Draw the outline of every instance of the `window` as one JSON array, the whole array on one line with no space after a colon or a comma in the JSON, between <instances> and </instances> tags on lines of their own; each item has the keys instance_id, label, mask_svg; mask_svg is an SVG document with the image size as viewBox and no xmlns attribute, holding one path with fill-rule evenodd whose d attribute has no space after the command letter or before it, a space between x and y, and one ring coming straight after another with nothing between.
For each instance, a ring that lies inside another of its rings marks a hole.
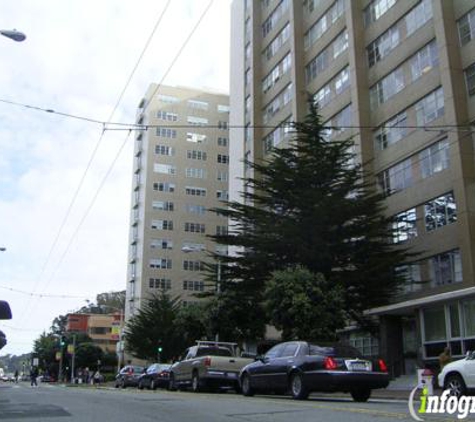
<instances>
[{"instance_id":1,"label":"window","mask_svg":"<svg viewBox=\"0 0 475 422\"><path fill-rule=\"evenodd\" d=\"M222 171L218 170L217 173L217 180L220 181L228 181L228 172L226 171Z\"/></svg>"},{"instance_id":2,"label":"window","mask_svg":"<svg viewBox=\"0 0 475 422\"><path fill-rule=\"evenodd\" d=\"M475 9L473 9L461 18L458 22L458 28L460 43L462 46L466 44L472 40L475 36Z\"/></svg>"},{"instance_id":3,"label":"window","mask_svg":"<svg viewBox=\"0 0 475 422\"><path fill-rule=\"evenodd\" d=\"M171 288L171 281L170 279L162 278L150 278L149 281L149 288L159 289L166 290L170 290Z\"/></svg>"},{"instance_id":4,"label":"window","mask_svg":"<svg viewBox=\"0 0 475 422\"><path fill-rule=\"evenodd\" d=\"M204 244L200 243L188 242L184 242L182 246L182 251L183 249L183 248L187 248L188 250L195 251L204 251L206 250L206 246Z\"/></svg>"},{"instance_id":5,"label":"window","mask_svg":"<svg viewBox=\"0 0 475 422\"><path fill-rule=\"evenodd\" d=\"M183 283L183 290L194 291L204 291L204 282L202 281L194 281L184 280Z\"/></svg>"},{"instance_id":6,"label":"window","mask_svg":"<svg viewBox=\"0 0 475 422\"><path fill-rule=\"evenodd\" d=\"M373 0L364 10L364 19L365 27L376 21L382 16L395 4L397 0Z\"/></svg>"},{"instance_id":7,"label":"window","mask_svg":"<svg viewBox=\"0 0 475 422\"><path fill-rule=\"evenodd\" d=\"M291 64L291 55L289 52L264 78L262 82L262 91L265 93L271 89L280 79L282 77L290 70Z\"/></svg>"},{"instance_id":8,"label":"window","mask_svg":"<svg viewBox=\"0 0 475 422\"><path fill-rule=\"evenodd\" d=\"M204 263L200 261L186 260L184 260L183 263L183 269L187 271L204 271Z\"/></svg>"},{"instance_id":9,"label":"window","mask_svg":"<svg viewBox=\"0 0 475 422\"><path fill-rule=\"evenodd\" d=\"M394 217L392 225L393 233L393 242L398 243L406 241L412 238L417 237L416 216L416 208L412 208L403 212L399 213Z\"/></svg>"},{"instance_id":10,"label":"window","mask_svg":"<svg viewBox=\"0 0 475 422\"><path fill-rule=\"evenodd\" d=\"M228 155L218 154L217 157L217 161L218 163L227 164L229 163L229 157Z\"/></svg>"},{"instance_id":11,"label":"window","mask_svg":"<svg viewBox=\"0 0 475 422\"><path fill-rule=\"evenodd\" d=\"M405 189L411 186L413 181L412 174L412 168L411 159L407 159L384 171L383 173L379 175L379 183L382 190L386 195L391 195L397 192Z\"/></svg>"},{"instance_id":12,"label":"window","mask_svg":"<svg viewBox=\"0 0 475 422\"><path fill-rule=\"evenodd\" d=\"M419 154L419 158L422 178L426 178L431 176L449 167L449 142L447 138L443 140L438 142L423 150Z\"/></svg>"},{"instance_id":13,"label":"window","mask_svg":"<svg viewBox=\"0 0 475 422\"><path fill-rule=\"evenodd\" d=\"M419 4L414 7L405 17L406 31L406 37L408 37L421 27L432 18L432 0L422 0Z\"/></svg>"},{"instance_id":14,"label":"window","mask_svg":"<svg viewBox=\"0 0 475 422\"><path fill-rule=\"evenodd\" d=\"M439 286L456 283L462 281L462 271L460 251L458 249L437 255L429 259L429 265L431 281L433 286Z\"/></svg>"},{"instance_id":15,"label":"window","mask_svg":"<svg viewBox=\"0 0 475 422\"><path fill-rule=\"evenodd\" d=\"M161 238L157 238L155 239L151 239L150 244L150 248L153 249L173 249L173 242L171 239Z\"/></svg>"},{"instance_id":16,"label":"window","mask_svg":"<svg viewBox=\"0 0 475 422\"><path fill-rule=\"evenodd\" d=\"M265 59L269 60L277 54L280 49L289 38L290 36L290 25L288 22L285 26L274 39L265 49L262 54Z\"/></svg>"},{"instance_id":17,"label":"window","mask_svg":"<svg viewBox=\"0 0 475 422\"><path fill-rule=\"evenodd\" d=\"M230 111L230 106L228 105L223 105L219 104L218 103L217 108L218 113L229 113Z\"/></svg>"},{"instance_id":18,"label":"window","mask_svg":"<svg viewBox=\"0 0 475 422\"><path fill-rule=\"evenodd\" d=\"M228 227L226 226L216 226L216 235L221 236L219 235L224 236L228 234Z\"/></svg>"},{"instance_id":19,"label":"window","mask_svg":"<svg viewBox=\"0 0 475 422\"><path fill-rule=\"evenodd\" d=\"M475 63L474 63L469 66L469 67L465 69L464 74L465 72L465 77L467 89L469 96L474 96L475 94Z\"/></svg>"},{"instance_id":20,"label":"window","mask_svg":"<svg viewBox=\"0 0 475 422\"><path fill-rule=\"evenodd\" d=\"M350 104L343 109L326 122L325 121L324 126L328 128L324 131L324 135L329 139L335 135L344 131L348 129L348 128L352 123L352 105Z\"/></svg>"},{"instance_id":21,"label":"window","mask_svg":"<svg viewBox=\"0 0 475 422\"><path fill-rule=\"evenodd\" d=\"M156 145L155 148L155 154L159 155L170 156L174 156L175 154L175 148L173 147L168 146L164 145Z\"/></svg>"},{"instance_id":22,"label":"window","mask_svg":"<svg viewBox=\"0 0 475 422\"><path fill-rule=\"evenodd\" d=\"M349 67L347 66L334 78L330 82L324 86L314 95L313 99L315 104L317 104L319 108L322 108L338 95L345 91L350 86L349 71Z\"/></svg>"},{"instance_id":23,"label":"window","mask_svg":"<svg viewBox=\"0 0 475 422\"><path fill-rule=\"evenodd\" d=\"M427 309L423 310L424 322L424 327L425 341L438 341L446 339L446 333L445 312L443 306L435 308Z\"/></svg>"},{"instance_id":24,"label":"window","mask_svg":"<svg viewBox=\"0 0 475 422\"><path fill-rule=\"evenodd\" d=\"M163 110L158 110L157 113L157 118L161 120L172 121L177 121L178 119L178 115L175 113L168 112Z\"/></svg>"},{"instance_id":25,"label":"window","mask_svg":"<svg viewBox=\"0 0 475 422\"><path fill-rule=\"evenodd\" d=\"M157 98L158 98L159 101L166 103L176 103L180 101L177 97L171 96L170 95L158 94Z\"/></svg>"},{"instance_id":26,"label":"window","mask_svg":"<svg viewBox=\"0 0 475 422\"><path fill-rule=\"evenodd\" d=\"M228 139L224 137L219 137L218 136L217 141L218 146L221 146L226 147L228 144Z\"/></svg>"},{"instance_id":27,"label":"window","mask_svg":"<svg viewBox=\"0 0 475 422\"><path fill-rule=\"evenodd\" d=\"M216 195L217 199L222 200L227 200L229 199L229 195L227 190L217 190Z\"/></svg>"},{"instance_id":28,"label":"window","mask_svg":"<svg viewBox=\"0 0 475 422\"><path fill-rule=\"evenodd\" d=\"M404 279L403 289L402 293L409 293L417 291L422 288L421 269L421 265L418 263L414 263L412 264L402 265L395 268L396 274Z\"/></svg>"},{"instance_id":29,"label":"window","mask_svg":"<svg viewBox=\"0 0 475 422\"><path fill-rule=\"evenodd\" d=\"M370 106L372 110L375 110L379 105L384 103L402 90L405 86L404 81L404 74L402 66L401 66L395 70L379 81L374 85L370 89Z\"/></svg>"},{"instance_id":30,"label":"window","mask_svg":"<svg viewBox=\"0 0 475 422\"><path fill-rule=\"evenodd\" d=\"M176 138L176 134L177 134L176 130L175 130L168 128L161 127L157 127L156 130L156 135L160 137L171 138Z\"/></svg>"},{"instance_id":31,"label":"window","mask_svg":"<svg viewBox=\"0 0 475 422\"><path fill-rule=\"evenodd\" d=\"M454 198L453 193L448 193L425 203L424 205L425 221L425 226L427 231L431 231L457 221L457 215L456 204Z\"/></svg>"},{"instance_id":32,"label":"window","mask_svg":"<svg viewBox=\"0 0 475 422\"><path fill-rule=\"evenodd\" d=\"M197 168L186 168L186 177L188 178L192 178L205 179L206 177L206 171L205 169Z\"/></svg>"},{"instance_id":33,"label":"window","mask_svg":"<svg viewBox=\"0 0 475 422\"><path fill-rule=\"evenodd\" d=\"M173 221L171 220L152 220L151 223L151 227L152 229L161 230L165 230L172 231L173 229Z\"/></svg>"},{"instance_id":34,"label":"window","mask_svg":"<svg viewBox=\"0 0 475 422\"><path fill-rule=\"evenodd\" d=\"M327 69L331 61L339 57L343 52L347 50L348 46L348 34L347 30L345 30L333 40L333 42L322 51L313 59L309 63L306 67L306 80L308 84L314 79L321 73Z\"/></svg>"},{"instance_id":35,"label":"window","mask_svg":"<svg viewBox=\"0 0 475 422\"><path fill-rule=\"evenodd\" d=\"M207 153L203 151L199 150L187 150L187 158L190 159L197 160L206 161L207 157Z\"/></svg>"},{"instance_id":36,"label":"window","mask_svg":"<svg viewBox=\"0 0 475 422\"><path fill-rule=\"evenodd\" d=\"M438 59L439 61L437 45L434 40L416 53L415 55L411 57L410 62L411 74L413 83L415 81L426 73L430 71L433 67L438 66Z\"/></svg>"},{"instance_id":37,"label":"window","mask_svg":"<svg viewBox=\"0 0 475 422\"><path fill-rule=\"evenodd\" d=\"M205 233L205 224L198 223L186 222L185 225L185 232L198 233Z\"/></svg>"},{"instance_id":38,"label":"window","mask_svg":"<svg viewBox=\"0 0 475 422\"><path fill-rule=\"evenodd\" d=\"M187 186L185 189L185 191L186 195L195 196L206 196L206 190L205 188L195 187L191 187Z\"/></svg>"},{"instance_id":39,"label":"window","mask_svg":"<svg viewBox=\"0 0 475 422\"><path fill-rule=\"evenodd\" d=\"M377 339L372 337L369 333L358 332L356 333L350 333L349 344L358 350L362 355L367 356L379 356L379 344Z\"/></svg>"},{"instance_id":40,"label":"window","mask_svg":"<svg viewBox=\"0 0 475 422\"><path fill-rule=\"evenodd\" d=\"M418 126L422 126L444 115L444 95L442 86L436 90L431 93L418 102L415 106L416 112L416 118Z\"/></svg>"},{"instance_id":41,"label":"window","mask_svg":"<svg viewBox=\"0 0 475 422\"><path fill-rule=\"evenodd\" d=\"M387 148L391 145L396 143L403 139L407 134L407 116L406 112L402 112L386 122L379 128L375 132L374 138L376 143L380 150L383 150Z\"/></svg>"},{"instance_id":42,"label":"window","mask_svg":"<svg viewBox=\"0 0 475 422\"><path fill-rule=\"evenodd\" d=\"M282 0L274 10L264 22L262 25L262 37L265 38L275 27L277 23L283 15L287 10L289 6L289 0Z\"/></svg>"},{"instance_id":43,"label":"window","mask_svg":"<svg viewBox=\"0 0 475 422\"><path fill-rule=\"evenodd\" d=\"M156 201L152 201L152 208L155 210L170 211L174 211L174 203L169 201L158 201L154 200Z\"/></svg>"},{"instance_id":44,"label":"window","mask_svg":"<svg viewBox=\"0 0 475 422\"><path fill-rule=\"evenodd\" d=\"M158 269L171 269L172 267L172 260L167 258L153 258L155 259L150 259L149 263L149 267L151 268Z\"/></svg>"},{"instance_id":45,"label":"window","mask_svg":"<svg viewBox=\"0 0 475 422\"><path fill-rule=\"evenodd\" d=\"M289 103L292 97L292 83L289 83L279 94L264 107L263 113L263 118L264 124L268 123L275 115Z\"/></svg>"},{"instance_id":46,"label":"window","mask_svg":"<svg viewBox=\"0 0 475 422\"><path fill-rule=\"evenodd\" d=\"M396 24L390 28L375 40L369 44L366 50L367 52L368 63L369 67L371 67L388 55L392 50L398 46L401 40L400 33L400 27Z\"/></svg>"},{"instance_id":47,"label":"window","mask_svg":"<svg viewBox=\"0 0 475 422\"><path fill-rule=\"evenodd\" d=\"M188 116L187 119L187 121L190 125L199 126L207 125L208 124L208 120L209 119L200 117L192 116Z\"/></svg>"},{"instance_id":48,"label":"window","mask_svg":"<svg viewBox=\"0 0 475 422\"><path fill-rule=\"evenodd\" d=\"M164 174L175 175L176 173L176 167L172 165L166 164L164 164L154 163L154 172Z\"/></svg>"},{"instance_id":49,"label":"window","mask_svg":"<svg viewBox=\"0 0 475 422\"><path fill-rule=\"evenodd\" d=\"M201 110L208 110L208 103L204 101L194 100L188 100L187 103L190 108Z\"/></svg>"},{"instance_id":50,"label":"window","mask_svg":"<svg viewBox=\"0 0 475 422\"><path fill-rule=\"evenodd\" d=\"M192 132L188 132L187 135L186 139L188 142L201 143L206 143L207 137L206 135Z\"/></svg>"},{"instance_id":51,"label":"window","mask_svg":"<svg viewBox=\"0 0 475 422\"><path fill-rule=\"evenodd\" d=\"M175 185L174 183L156 182L158 183L153 183L153 190L162 192L166 192L173 193L175 190Z\"/></svg>"},{"instance_id":52,"label":"window","mask_svg":"<svg viewBox=\"0 0 475 422\"><path fill-rule=\"evenodd\" d=\"M336 20L344 14L345 6L343 0L337 0L319 20L305 33L304 38L304 44L306 50L317 41L328 29ZM312 11L314 6L314 1L312 1Z\"/></svg>"},{"instance_id":53,"label":"window","mask_svg":"<svg viewBox=\"0 0 475 422\"><path fill-rule=\"evenodd\" d=\"M226 121L218 121L218 129L227 130L228 128L228 122Z\"/></svg>"},{"instance_id":54,"label":"window","mask_svg":"<svg viewBox=\"0 0 475 422\"><path fill-rule=\"evenodd\" d=\"M205 215L206 211L206 210L205 206L201 205L191 204L186 204L185 208L186 212L190 214L201 215Z\"/></svg>"}]
</instances>

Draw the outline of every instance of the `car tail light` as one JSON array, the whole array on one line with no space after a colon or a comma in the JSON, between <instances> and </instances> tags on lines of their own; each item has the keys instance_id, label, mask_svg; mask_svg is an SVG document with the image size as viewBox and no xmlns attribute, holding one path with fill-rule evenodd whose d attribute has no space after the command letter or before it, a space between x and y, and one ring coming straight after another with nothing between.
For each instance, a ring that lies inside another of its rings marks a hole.
<instances>
[{"instance_id":1,"label":"car tail light","mask_svg":"<svg viewBox=\"0 0 475 422\"><path fill-rule=\"evenodd\" d=\"M382 372L388 372L388 369L386 364L384 360L383 359L379 359L378 361L379 367Z\"/></svg>"},{"instance_id":2,"label":"car tail light","mask_svg":"<svg viewBox=\"0 0 475 422\"><path fill-rule=\"evenodd\" d=\"M330 370L338 369L337 368L337 362L331 357L326 357L324 361L324 363L325 369Z\"/></svg>"},{"instance_id":3,"label":"car tail light","mask_svg":"<svg viewBox=\"0 0 475 422\"><path fill-rule=\"evenodd\" d=\"M211 367L211 357L207 356L209 357L205 357L204 361L204 365L209 367L210 365Z\"/></svg>"}]
</instances>

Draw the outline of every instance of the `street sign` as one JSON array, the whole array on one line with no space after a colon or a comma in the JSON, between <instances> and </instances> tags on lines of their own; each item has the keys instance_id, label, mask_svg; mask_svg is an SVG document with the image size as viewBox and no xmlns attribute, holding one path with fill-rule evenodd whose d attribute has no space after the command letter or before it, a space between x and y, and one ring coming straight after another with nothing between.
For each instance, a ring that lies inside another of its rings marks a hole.
<instances>
[{"instance_id":1,"label":"street sign","mask_svg":"<svg viewBox=\"0 0 475 422\"><path fill-rule=\"evenodd\" d=\"M61 360L62 353L58 351L55 356L56 360L59 361Z\"/></svg>"},{"instance_id":2,"label":"street sign","mask_svg":"<svg viewBox=\"0 0 475 422\"><path fill-rule=\"evenodd\" d=\"M67 347L67 353L71 355L74 354L75 350L74 346L73 344L69 344Z\"/></svg>"}]
</instances>

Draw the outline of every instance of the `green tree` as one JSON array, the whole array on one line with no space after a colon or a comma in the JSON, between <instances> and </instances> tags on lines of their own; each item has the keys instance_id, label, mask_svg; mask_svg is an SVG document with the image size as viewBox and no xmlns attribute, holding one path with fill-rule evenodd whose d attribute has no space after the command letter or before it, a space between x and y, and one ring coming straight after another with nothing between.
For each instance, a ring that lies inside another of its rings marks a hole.
<instances>
[{"instance_id":1,"label":"green tree","mask_svg":"<svg viewBox=\"0 0 475 422\"><path fill-rule=\"evenodd\" d=\"M181 341L180 348L180 352L191 345L195 343L195 341L205 338L209 338L211 336L208 322L208 305L203 302L198 302L196 303L192 303L187 306L179 307L176 311L174 321L175 333Z\"/></svg>"},{"instance_id":2,"label":"green tree","mask_svg":"<svg viewBox=\"0 0 475 422\"><path fill-rule=\"evenodd\" d=\"M341 286L328 283L322 274L314 274L299 265L296 269L290 268L285 270L273 272L271 278L267 281L265 291L265 307L271 323L278 329L282 330L282 340L300 339L313 340L335 340L336 330L344 325L346 318L344 307L343 292Z\"/></svg>"},{"instance_id":3,"label":"green tree","mask_svg":"<svg viewBox=\"0 0 475 422\"><path fill-rule=\"evenodd\" d=\"M343 292L343 306L350 318L365 324L363 310L387 304L403 281L393 270L408 258L407 250L394 248L390 241L392 236L390 219L384 216L384 196L376 191L372 176L363 172L363 166L356 163L352 140L329 142L325 136L326 128L322 126L316 108L312 106L305 121L293 124L294 136L287 147L275 149L268 159L247 164L254 170L254 176L244 180L247 190L242 193L243 201L226 202L226 207L214 210L232 221L229 234L211 236L217 243L238 247L238 253L225 258L215 255L223 263L222 280L222 300L235 301L237 309L239 301L253 305L243 307L235 324L243 331L255 331L259 329L255 317L249 321L249 312L260 314L264 300L264 285L273 272L301 265L314 274L322 274L329 285L340 286Z\"/></svg>"},{"instance_id":4,"label":"green tree","mask_svg":"<svg viewBox=\"0 0 475 422\"><path fill-rule=\"evenodd\" d=\"M97 369L99 360L102 364L104 354L101 348L97 346L90 342L80 343L80 344L76 346L75 362L76 368L84 368L88 367L92 370Z\"/></svg>"},{"instance_id":5,"label":"green tree","mask_svg":"<svg viewBox=\"0 0 475 422\"><path fill-rule=\"evenodd\" d=\"M182 352L182 342L174 325L176 313L179 306L178 299L172 299L163 291L144 300L143 305L138 311L128 322L125 328L125 338L126 350L136 357L142 359L153 361L157 359L159 344L163 349L160 356L161 361L167 361Z\"/></svg>"}]
</instances>

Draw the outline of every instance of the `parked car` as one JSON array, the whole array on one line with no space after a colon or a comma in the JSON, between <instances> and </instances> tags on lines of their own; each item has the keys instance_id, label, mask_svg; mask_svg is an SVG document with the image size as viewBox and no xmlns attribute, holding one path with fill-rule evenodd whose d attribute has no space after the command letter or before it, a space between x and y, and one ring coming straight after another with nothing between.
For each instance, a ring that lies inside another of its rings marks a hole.
<instances>
[{"instance_id":1,"label":"parked car","mask_svg":"<svg viewBox=\"0 0 475 422\"><path fill-rule=\"evenodd\" d=\"M475 352L467 352L465 358L449 363L443 367L442 371L438 374L438 380L439 386L449 390L451 394L459 397L467 393L475 390Z\"/></svg>"},{"instance_id":2,"label":"parked car","mask_svg":"<svg viewBox=\"0 0 475 422\"><path fill-rule=\"evenodd\" d=\"M48 374L43 374L37 377L37 379L38 382L45 382L43 383L50 382L55 382L55 378L52 376Z\"/></svg>"},{"instance_id":3,"label":"parked car","mask_svg":"<svg viewBox=\"0 0 475 422\"><path fill-rule=\"evenodd\" d=\"M146 369L145 373L141 374L138 381L138 388L141 389L145 388L154 390L159 387L164 388L168 388L169 382L169 377L171 365L169 364L160 364L156 363L151 365Z\"/></svg>"},{"instance_id":4,"label":"parked car","mask_svg":"<svg viewBox=\"0 0 475 422\"><path fill-rule=\"evenodd\" d=\"M190 386L194 392L202 391L208 389L217 389L225 387L229 387L239 390L239 382L238 378L240 370L249 363L254 361L254 358L241 357L237 356L237 343L206 341L197 341L196 345L191 347L186 350L179 361L173 364L170 370L170 389L183 388Z\"/></svg>"},{"instance_id":5,"label":"parked car","mask_svg":"<svg viewBox=\"0 0 475 422\"><path fill-rule=\"evenodd\" d=\"M326 392L349 392L355 401L364 402L368 400L373 389L384 388L389 384L389 377L385 362L381 359L365 359L357 349L347 345L335 344L326 346L313 344L302 341L293 341L278 344L272 348L262 357L243 368L240 374L240 380L242 392L245 396L251 396L257 392L272 392L284 394L289 391L295 399L306 399L310 393L315 391Z\"/></svg>"},{"instance_id":6,"label":"parked car","mask_svg":"<svg viewBox=\"0 0 475 422\"><path fill-rule=\"evenodd\" d=\"M115 388L125 388L129 386L133 386L134 387L138 386L138 382L140 375L144 372L145 368L141 366L131 365L125 365L116 376L115 383Z\"/></svg>"}]
</instances>

